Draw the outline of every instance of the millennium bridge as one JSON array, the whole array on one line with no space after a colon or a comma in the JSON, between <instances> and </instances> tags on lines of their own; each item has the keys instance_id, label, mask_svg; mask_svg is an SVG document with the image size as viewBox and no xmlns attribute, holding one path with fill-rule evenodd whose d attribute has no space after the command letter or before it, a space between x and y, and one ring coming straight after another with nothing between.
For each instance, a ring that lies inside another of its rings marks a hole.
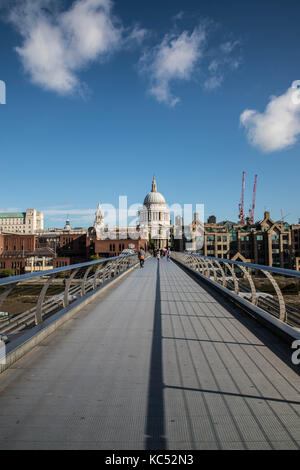
<instances>
[{"instance_id":1,"label":"millennium bridge","mask_svg":"<svg viewBox=\"0 0 300 470\"><path fill-rule=\"evenodd\" d=\"M128 255L59 268L0 280L1 339L0 392L0 449L300 449L300 380L299 376L300 308L292 299L299 299L300 272L201 256L194 254L173 252L171 260L147 257L144 268L140 268L137 255ZM295 288L299 295L290 295Z\"/></svg>"}]
</instances>

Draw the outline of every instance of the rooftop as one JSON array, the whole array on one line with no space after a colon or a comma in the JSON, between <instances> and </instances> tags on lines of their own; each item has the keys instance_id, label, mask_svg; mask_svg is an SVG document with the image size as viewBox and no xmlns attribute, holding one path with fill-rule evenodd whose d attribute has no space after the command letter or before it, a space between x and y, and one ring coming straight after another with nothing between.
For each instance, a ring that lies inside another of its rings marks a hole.
<instances>
[{"instance_id":1,"label":"rooftop","mask_svg":"<svg viewBox=\"0 0 300 470\"><path fill-rule=\"evenodd\" d=\"M0 218L25 218L26 214L25 212L2 212L4 213L0 213Z\"/></svg>"}]
</instances>

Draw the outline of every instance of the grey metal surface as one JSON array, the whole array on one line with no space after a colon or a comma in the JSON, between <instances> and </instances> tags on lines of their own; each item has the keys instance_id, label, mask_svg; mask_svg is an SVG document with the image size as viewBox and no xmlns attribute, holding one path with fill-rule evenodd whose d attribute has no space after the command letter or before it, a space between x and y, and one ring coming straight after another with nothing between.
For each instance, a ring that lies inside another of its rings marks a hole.
<instances>
[{"instance_id":1,"label":"grey metal surface","mask_svg":"<svg viewBox=\"0 0 300 470\"><path fill-rule=\"evenodd\" d=\"M164 259L149 259L143 269L136 270L120 283L117 289L111 290L85 308L62 328L0 377L0 449L243 449L300 449L300 377L289 365L290 350L278 339L248 316L230 305L224 299L198 283L175 264Z\"/></svg>"}]
</instances>

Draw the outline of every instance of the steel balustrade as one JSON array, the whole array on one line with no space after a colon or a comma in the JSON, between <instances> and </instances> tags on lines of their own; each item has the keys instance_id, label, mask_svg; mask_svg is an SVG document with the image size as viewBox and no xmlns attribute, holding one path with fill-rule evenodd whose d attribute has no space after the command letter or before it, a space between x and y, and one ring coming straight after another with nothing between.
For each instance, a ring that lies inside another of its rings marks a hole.
<instances>
[{"instance_id":1,"label":"steel balustrade","mask_svg":"<svg viewBox=\"0 0 300 470\"><path fill-rule=\"evenodd\" d=\"M195 271L219 284L230 292L230 291L262 309L266 312L278 318L283 322L297 328L300 328L300 311L299 309L287 304L279 285L273 275L283 276L289 279L299 279L298 289L300 285L300 272L288 269L278 268L255 264L229 260L220 258L210 257L194 253L178 252L172 252L172 258ZM262 278L261 274L266 277L273 289L273 293L264 292L256 286ZM299 302L300 304L300 298L298 294Z\"/></svg>"},{"instance_id":2,"label":"steel balustrade","mask_svg":"<svg viewBox=\"0 0 300 470\"><path fill-rule=\"evenodd\" d=\"M103 284L121 273L138 264L138 254L127 254L121 256L72 265L45 271L36 272L28 274L0 279L0 310L3 310L9 314L9 320L4 317L0 324L0 336L18 333L28 327L41 324L46 317L66 307L76 300L86 296L88 293L97 289ZM22 305L24 311L18 313L16 306L20 297L23 300ZM30 301L35 303L34 307L26 309L26 302L28 296ZM49 290L50 286L56 291L55 295L46 295ZM31 295L27 295L29 289Z\"/></svg>"}]
</instances>

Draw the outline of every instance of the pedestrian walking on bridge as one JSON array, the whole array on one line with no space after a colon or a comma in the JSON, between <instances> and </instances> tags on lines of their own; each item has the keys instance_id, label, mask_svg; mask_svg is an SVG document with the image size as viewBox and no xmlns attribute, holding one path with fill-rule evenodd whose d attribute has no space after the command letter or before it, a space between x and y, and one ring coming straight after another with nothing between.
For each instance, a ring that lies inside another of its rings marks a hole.
<instances>
[{"instance_id":1,"label":"pedestrian walking on bridge","mask_svg":"<svg viewBox=\"0 0 300 470\"><path fill-rule=\"evenodd\" d=\"M140 267L143 268L144 266L145 256L145 252L143 248L142 247L139 251L138 255L140 262Z\"/></svg>"}]
</instances>

